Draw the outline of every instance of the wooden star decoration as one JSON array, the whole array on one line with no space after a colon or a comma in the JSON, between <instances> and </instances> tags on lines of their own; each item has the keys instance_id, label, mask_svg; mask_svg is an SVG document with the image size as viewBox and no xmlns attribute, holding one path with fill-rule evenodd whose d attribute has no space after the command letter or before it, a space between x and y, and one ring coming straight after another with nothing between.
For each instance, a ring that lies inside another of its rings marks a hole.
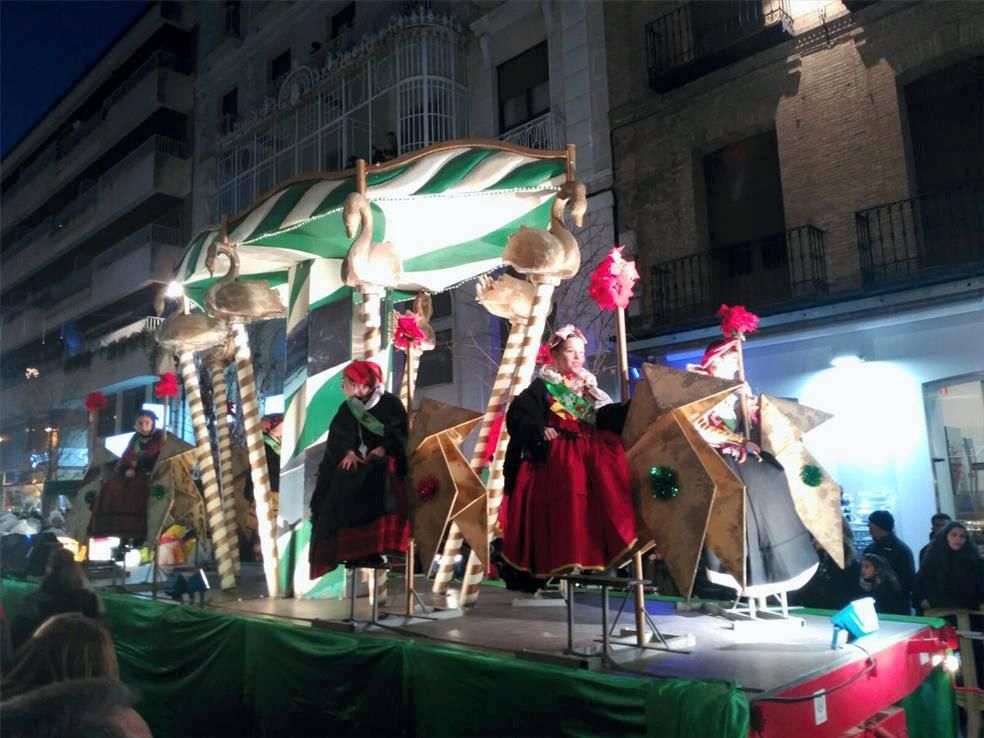
<instances>
[{"instance_id":1,"label":"wooden star decoration","mask_svg":"<svg viewBox=\"0 0 984 738\"><path fill-rule=\"evenodd\" d=\"M482 420L481 413L426 398L415 416L408 444L410 497L414 535L422 564L427 568L437 553L444 531L454 514L469 506L481 509L459 521L459 526L473 528L476 521L480 522L484 537L486 524L484 507L472 504L484 495L484 487L480 479L471 468L460 449L461 444L467 436ZM436 489L425 499L421 499L417 492L423 485L430 486L436 481ZM471 537L466 533L466 540L472 543Z\"/></svg>"},{"instance_id":2,"label":"wooden star decoration","mask_svg":"<svg viewBox=\"0 0 984 738\"><path fill-rule=\"evenodd\" d=\"M683 596L690 597L703 546L707 546L742 587L745 583L747 497L744 484L716 449L697 431L696 422L739 387L740 383L645 363L643 370L644 379L637 386L622 436L641 519L664 558ZM843 565L843 547L839 487L803 446L802 436L831 417L827 414L792 401L762 395L760 402L762 449L773 455L782 467L798 517L836 562ZM658 466L676 471L679 495L667 499L653 496L651 471ZM818 486L809 486L800 475L805 465L816 466L822 478Z\"/></svg>"},{"instance_id":3,"label":"wooden star decoration","mask_svg":"<svg viewBox=\"0 0 984 738\"><path fill-rule=\"evenodd\" d=\"M636 387L622 437L640 515L683 595L690 597L702 549L705 544L718 556L726 570L743 585L745 578L745 509L744 486L716 451L704 441L693 425L694 421L734 391L741 383L644 363L642 369L643 379ZM670 499L654 498L650 472L657 467L668 467L676 472L681 495Z\"/></svg>"}]
</instances>

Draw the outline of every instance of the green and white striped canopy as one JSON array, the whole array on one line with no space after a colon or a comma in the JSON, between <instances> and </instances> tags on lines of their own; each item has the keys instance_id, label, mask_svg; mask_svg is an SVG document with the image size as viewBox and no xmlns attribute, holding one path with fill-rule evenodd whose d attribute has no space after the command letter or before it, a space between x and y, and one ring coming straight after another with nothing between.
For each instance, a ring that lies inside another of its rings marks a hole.
<instances>
[{"instance_id":1,"label":"green and white striped canopy","mask_svg":"<svg viewBox=\"0 0 984 738\"><path fill-rule=\"evenodd\" d=\"M544 228L548 225L551 203L566 174L566 152L525 149L494 141L444 143L368 170L366 194L373 212L373 242L389 241L404 258L404 281L399 290L438 292L498 267L508 236L522 226ZM355 171L300 177L276 189L229 222L229 240L239 245L241 276L247 279L265 279L273 286L286 283L290 267L309 261L312 275L308 298L311 308L350 294L341 279L341 264L352 240L345 233L341 212L345 197L356 189ZM186 294L199 304L213 279L204 267L208 246L220 236L218 228L200 232L190 243L178 267L177 280L184 285Z\"/></svg>"}]
</instances>

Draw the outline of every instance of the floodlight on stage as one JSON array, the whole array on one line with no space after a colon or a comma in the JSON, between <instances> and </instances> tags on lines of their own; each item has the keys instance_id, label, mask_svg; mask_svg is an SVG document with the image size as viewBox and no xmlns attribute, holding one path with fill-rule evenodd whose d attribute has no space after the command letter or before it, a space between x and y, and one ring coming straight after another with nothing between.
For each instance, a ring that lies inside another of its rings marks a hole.
<instances>
[{"instance_id":1,"label":"floodlight on stage","mask_svg":"<svg viewBox=\"0 0 984 738\"><path fill-rule=\"evenodd\" d=\"M167 286L165 294L168 299L177 299L184 296L184 292L183 285L176 281L171 281Z\"/></svg>"},{"instance_id":2,"label":"floodlight on stage","mask_svg":"<svg viewBox=\"0 0 984 738\"><path fill-rule=\"evenodd\" d=\"M833 358L830 363L834 368L840 368L859 365L865 360L862 356L855 354L843 354Z\"/></svg>"},{"instance_id":3,"label":"floodlight on stage","mask_svg":"<svg viewBox=\"0 0 984 738\"><path fill-rule=\"evenodd\" d=\"M847 632L849 639L854 639L874 632L879 629L879 622L872 597L866 597L854 601L831 617L831 621L834 627L831 649L838 648L839 633L843 630Z\"/></svg>"}]
</instances>

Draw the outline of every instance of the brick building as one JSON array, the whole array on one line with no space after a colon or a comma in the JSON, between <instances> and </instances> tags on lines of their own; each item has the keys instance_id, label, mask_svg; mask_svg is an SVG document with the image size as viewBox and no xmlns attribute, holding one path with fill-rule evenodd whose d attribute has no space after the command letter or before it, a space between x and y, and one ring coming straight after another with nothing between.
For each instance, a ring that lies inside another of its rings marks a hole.
<instances>
[{"instance_id":1,"label":"brick building","mask_svg":"<svg viewBox=\"0 0 984 738\"><path fill-rule=\"evenodd\" d=\"M969 2L942 3L739 0L729 3L611 3L606 10L616 222L623 241L634 246L643 278L631 325L631 348L639 358L681 364L695 359L715 333L713 313L721 302L745 304L763 316L762 329L747 345L749 376L756 389L813 403L839 415L814 435L815 449L859 509L882 505L898 509L903 534L921 544L928 517L937 507L971 520L983 517L984 402L980 388L984 373L984 241L984 4ZM852 366L830 367L843 353L856 357Z\"/></svg>"}]
</instances>

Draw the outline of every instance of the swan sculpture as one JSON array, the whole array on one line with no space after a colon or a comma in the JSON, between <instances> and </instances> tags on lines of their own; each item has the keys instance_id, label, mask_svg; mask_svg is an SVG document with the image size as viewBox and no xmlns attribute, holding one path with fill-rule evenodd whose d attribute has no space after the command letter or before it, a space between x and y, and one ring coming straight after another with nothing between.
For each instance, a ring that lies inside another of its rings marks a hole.
<instances>
[{"instance_id":1,"label":"swan sculpture","mask_svg":"<svg viewBox=\"0 0 984 738\"><path fill-rule=\"evenodd\" d=\"M358 236L351 245L342 265L342 277L346 285L357 288L367 286L374 286L390 288L395 287L401 282L403 273L402 260L395 246L387 242L372 244L373 219L369 200L362 194L357 192L349 194L343 204L343 220L347 234L351 239L358 232Z\"/></svg>"},{"instance_id":2,"label":"swan sculpture","mask_svg":"<svg viewBox=\"0 0 984 738\"><path fill-rule=\"evenodd\" d=\"M239 280L239 258L236 249L228 242L210 245L207 253L206 266L211 274L215 274L215 262L218 254L225 254L230 262L230 268L207 292L205 298L206 311L213 316L234 322L248 322L283 317L285 310L276 292L263 281L252 281L244 282Z\"/></svg>"},{"instance_id":3,"label":"swan sculpture","mask_svg":"<svg viewBox=\"0 0 984 738\"><path fill-rule=\"evenodd\" d=\"M565 279L573 277L579 270L581 258L580 249L575 238L565 225L564 217L566 208L570 205L572 219L576 227L581 228L587 207L586 188L582 183L572 180L564 183L560 188L551 208L551 218L548 230L530 228L523 226L509 238L503 253L503 261L523 274L555 277Z\"/></svg>"},{"instance_id":4,"label":"swan sculpture","mask_svg":"<svg viewBox=\"0 0 984 738\"><path fill-rule=\"evenodd\" d=\"M476 300L493 315L506 319L513 325L528 325L535 291L535 286L527 280L519 279L508 274L502 274L494 280L487 275L480 277L476 285Z\"/></svg>"},{"instance_id":5,"label":"swan sculpture","mask_svg":"<svg viewBox=\"0 0 984 738\"><path fill-rule=\"evenodd\" d=\"M187 352L195 352L208 349L225 342L229 329L226 322L203 313L189 314L177 313L167 318L157 330L155 337L159 345L171 355ZM164 311L163 291L155 301L155 310L160 317Z\"/></svg>"}]
</instances>

